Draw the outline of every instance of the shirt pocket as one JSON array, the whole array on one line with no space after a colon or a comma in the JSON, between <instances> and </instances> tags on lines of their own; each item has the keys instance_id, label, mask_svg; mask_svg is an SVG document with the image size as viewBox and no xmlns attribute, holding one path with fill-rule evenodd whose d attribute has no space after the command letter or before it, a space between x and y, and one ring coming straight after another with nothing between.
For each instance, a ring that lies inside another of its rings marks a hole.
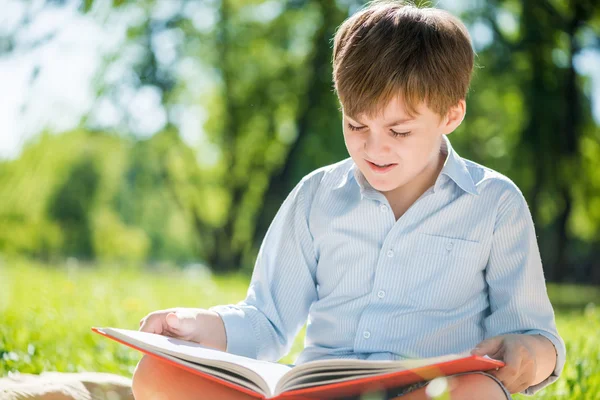
<instances>
[{"instance_id":1,"label":"shirt pocket","mask_svg":"<svg viewBox=\"0 0 600 400\"><path fill-rule=\"evenodd\" d=\"M417 237L416 244L417 249L422 253L442 255L451 258L472 258L479 257L482 246L479 242L463 239L435 235L423 233L419 233Z\"/></svg>"},{"instance_id":2,"label":"shirt pocket","mask_svg":"<svg viewBox=\"0 0 600 400\"><path fill-rule=\"evenodd\" d=\"M474 296L475 280L482 275L481 256L483 247L481 243L464 239L419 233L414 243L410 275L414 277L414 299L418 306L434 310L445 310L457 308Z\"/></svg>"}]
</instances>

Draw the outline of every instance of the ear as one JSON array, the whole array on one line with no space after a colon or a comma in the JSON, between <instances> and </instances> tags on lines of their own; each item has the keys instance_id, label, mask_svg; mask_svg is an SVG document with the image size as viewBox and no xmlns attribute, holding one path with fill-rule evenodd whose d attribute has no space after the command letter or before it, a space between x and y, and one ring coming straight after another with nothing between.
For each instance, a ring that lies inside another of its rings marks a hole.
<instances>
[{"instance_id":1,"label":"ear","mask_svg":"<svg viewBox=\"0 0 600 400\"><path fill-rule=\"evenodd\" d=\"M466 103L464 99L461 99L457 104L451 107L445 117L442 119L440 127L443 134L449 134L455 130L462 122L466 113Z\"/></svg>"}]
</instances>

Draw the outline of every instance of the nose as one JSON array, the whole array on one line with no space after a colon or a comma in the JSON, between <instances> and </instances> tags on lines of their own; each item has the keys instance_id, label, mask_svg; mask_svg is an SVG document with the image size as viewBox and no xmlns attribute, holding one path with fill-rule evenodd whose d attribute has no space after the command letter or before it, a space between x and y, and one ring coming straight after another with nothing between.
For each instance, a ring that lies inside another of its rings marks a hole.
<instances>
[{"instance_id":1,"label":"nose","mask_svg":"<svg viewBox=\"0 0 600 400\"><path fill-rule=\"evenodd\" d=\"M387 142L387 138L383 135L379 135L375 133L369 133L365 141L364 145L364 149L366 153L370 156L375 158L379 155L385 155L389 152L390 148Z\"/></svg>"}]
</instances>

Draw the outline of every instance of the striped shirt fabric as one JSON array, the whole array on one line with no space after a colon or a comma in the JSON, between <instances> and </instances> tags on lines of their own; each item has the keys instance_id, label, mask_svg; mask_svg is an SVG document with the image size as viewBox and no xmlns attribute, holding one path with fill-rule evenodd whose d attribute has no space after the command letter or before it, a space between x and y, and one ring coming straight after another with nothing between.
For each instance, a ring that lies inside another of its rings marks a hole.
<instances>
[{"instance_id":1,"label":"striped shirt fabric","mask_svg":"<svg viewBox=\"0 0 600 400\"><path fill-rule=\"evenodd\" d=\"M556 328L553 309L548 297L533 221L526 201L518 187L507 177L493 170L460 157L444 134L441 151L446 155L444 166L434 183L397 221L385 196L371 187L351 158L316 170L304 177L286 198L268 229L257 257L246 299L236 304L211 307L224 319L228 352L262 360L276 361L288 353L298 332L307 323L305 346L295 364L330 358L389 360L431 357L468 351L484 339L510 333L541 334L553 343L557 356L556 368L546 380L521 392L530 395L556 380L565 363L565 345Z\"/></svg>"}]
</instances>

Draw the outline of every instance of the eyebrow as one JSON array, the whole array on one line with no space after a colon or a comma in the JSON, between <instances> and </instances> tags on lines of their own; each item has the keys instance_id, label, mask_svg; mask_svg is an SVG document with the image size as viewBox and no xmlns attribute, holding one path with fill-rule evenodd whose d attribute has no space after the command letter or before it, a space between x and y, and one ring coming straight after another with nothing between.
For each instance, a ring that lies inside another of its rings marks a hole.
<instances>
[{"instance_id":1,"label":"eyebrow","mask_svg":"<svg viewBox=\"0 0 600 400\"><path fill-rule=\"evenodd\" d=\"M389 124L385 125L386 128L398 125L405 123L410 122L415 120L415 118L406 118L398 120L397 120ZM347 116L349 118L361 124L361 125L365 125L365 124L354 118Z\"/></svg>"},{"instance_id":2,"label":"eyebrow","mask_svg":"<svg viewBox=\"0 0 600 400\"><path fill-rule=\"evenodd\" d=\"M404 124L402 123L410 122L414 120L414 118L406 118L404 119L398 120L385 126L386 127L391 127L397 125Z\"/></svg>"}]
</instances>

